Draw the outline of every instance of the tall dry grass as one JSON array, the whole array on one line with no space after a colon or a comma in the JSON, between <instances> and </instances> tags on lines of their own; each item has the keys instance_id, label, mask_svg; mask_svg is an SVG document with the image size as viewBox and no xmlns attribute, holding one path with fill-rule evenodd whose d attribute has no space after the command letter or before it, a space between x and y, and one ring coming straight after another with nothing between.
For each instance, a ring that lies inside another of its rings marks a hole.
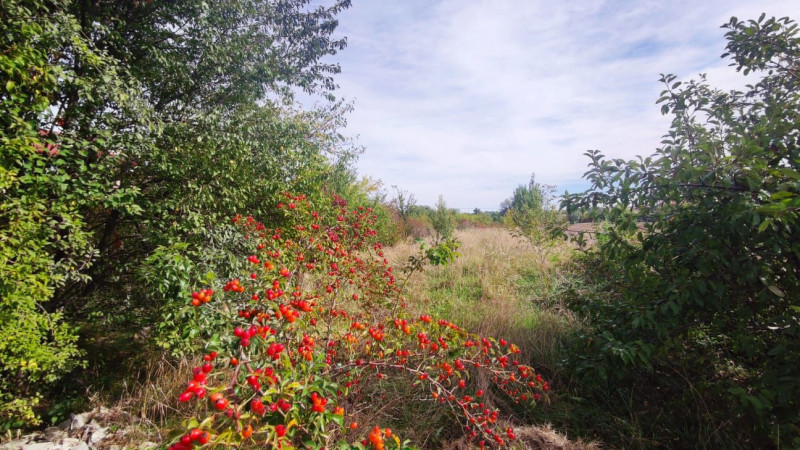
<instances>
[{"instance_id":1,"label":"tall dry grass","mask_svg":"<svg viewBox=\"0 0 800 450\"><path fill-rule=\"evenodd\" d=\"M177 398L185 389L187 381L192 378L192 368L198 365L198 361L185 358L173 359L163 355L153 354L151 358L139 358L140 363L133 363L121 376L114 393L97 392L91 403L96 407L105 406L124 411L129 414L136 425L135 432L125 435L125 448L136 448L143 442L163 442L166 432L180 428L180 422L192 416L192 405L178 403Z\"/></svg>"},{"instance_id":2,"label":"tall dry grass","mask_svg":"<svg viewBox=\"0 0 800 450\"><path fill-rule=\"evenodd\" d=\"M462 244L459 257L449 265L436 267L427 266L423 272L413 274L405 288L410 307L414 313L433 312L466 328L470 331L484 335L502 337L522 347L529 364L552 366L562 340L574 325L574 320L557 298L558 290L568 277L561 269L563 262L568 259L569 249L566 245L557 247L543 260L531 246L502 228L460 230L455 234ZM409 257L419 251L419 243L405 242L394 246L385 252L393 266L402 267Z\"/></svg>"},{"instance_id":3,"label":"tall dry grass","mask_svg":"<svg viewBox=\"0 0 800 450\"><path fill-rule=\"evenodd\" d=\"M454 322L472 332L487 336L506 339L517 344L521 349L520 362L530 365L546 375L554 375L561 358L561 347L579 324L562 302L559 294L571 284L571 254L574 250L567 242L550 249L544 258L532 246L501 228L484 229L469 229L456 232L456 236L462 244L459 257L447 266L434 267L428 266L422 271L412 275L406 288L408 306L414 314L431 312ZM516 405L506 404L504 399L493 394L490 388L491 380L478 377L470 380L476 389L484 389L487 393L483 400L517 417L511 420L520 431L516 448L542 448L597 449L600 444L571 441L546 426L531 425L531 412ZM388 249L387 256L394 267L401 268L410 256L419 253L419 243L405 242ZM474 448L474 443L461 439L452 441L443 441L453 448ZM540 404L559 414L561 409L555 395L550 397L555 404ZM536 422L547 418L549 413L538 410ZM417 424L415 430L430 432ZM453 423L453 435L459 426Z\"/></svg>"}]
</instances>

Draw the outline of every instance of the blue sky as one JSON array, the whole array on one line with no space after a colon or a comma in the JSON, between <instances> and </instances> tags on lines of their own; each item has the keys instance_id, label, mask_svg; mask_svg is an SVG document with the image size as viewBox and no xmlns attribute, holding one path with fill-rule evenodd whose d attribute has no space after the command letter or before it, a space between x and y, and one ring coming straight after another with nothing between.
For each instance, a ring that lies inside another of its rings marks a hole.
<instances>
[{"instance_id":1,"label":"blue sky","mask_svg":"<svg viewBox=\"0 0 800 450\"><path fill-rule=\"evenodd\" d=\"M441 194L450 208L496 210L518 184L526 183L534 171L538 181L575 192L587 187L581 178L586 169L585 150L598 148L609 157L629 158L652 153L669 127L669 118L661 115L655 101L663 87L658 83L659 73L673 73L685 80L705 72L711 84L725 89L744 85L743 78L720 59L725 43L720 25L733 16L756 19L761 12L800 19L800 0L733 1L715 0L702 1L506 0L354 0L352 7L341 15L338 34L348 36L348 47L333 58L341 64L338 96L355 102L345 132L366 148L357 165L360 175L380 179L388 190L393 184L414 193L419 204L433 205Z\"/></svg>"}]
</instances>

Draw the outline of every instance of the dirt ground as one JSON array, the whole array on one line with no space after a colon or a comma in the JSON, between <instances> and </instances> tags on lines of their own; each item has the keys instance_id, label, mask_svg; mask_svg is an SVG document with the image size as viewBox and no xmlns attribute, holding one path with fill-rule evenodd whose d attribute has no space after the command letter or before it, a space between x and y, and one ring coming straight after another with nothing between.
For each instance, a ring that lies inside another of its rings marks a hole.
<instances>
[{"instance_id":1,"label":"dirt ground","mask_svg":"<svg viewBox=\"0 0 800 450\"><path fill-rule=\"evenodd\" d=\"M569 237L577 237L582 231L584 234L584 238L586 241L587 245L594 245L596 242L596 234L597 224L593 222L587 222L583 223L575 223L569 225L566 231Z\"/></svg>"}]
</instances>

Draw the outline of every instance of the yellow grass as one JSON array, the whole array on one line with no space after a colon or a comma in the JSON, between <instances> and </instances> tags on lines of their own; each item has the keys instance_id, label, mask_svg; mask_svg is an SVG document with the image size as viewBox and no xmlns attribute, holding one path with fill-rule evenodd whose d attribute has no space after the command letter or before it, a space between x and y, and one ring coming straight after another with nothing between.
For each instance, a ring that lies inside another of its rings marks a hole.
<instances>
[{"instance_id":1,"label":"yellow grass","mask_svg":"<svg viewBox=\"0 0 800 450\"><path fill-rule=\"evenodd\" d=\"M412 275L406 289L409 307L414 313L433 312L455 322L473 332L486 335L506 338L520 346L532 364L551 364L561 338L570 330L574 321L554 299L547 295L560 276L558 261L570 250L565 246L556 247L544 261L530 245L501 228L459 230L456 235L462 245L458 252L462 255L448 266L440 267L427 266L423 272ZM409 242L396 245L387 251L387 256L395 267L402 267L411 255L419 251L419 244Z\"/></svg>"},{"instance_id":2,"label":"yellow grass","mask_svg":"<svg viewBox=\"0 0 800 450\"><path fill-rule=\"evenodd\" d=\"M556 245L543 259L532 246L501 228L460 230L456 236L462 244L459 257L449 265L442 267L426 266L423 272L413 274L405 291L412 314L432 312L454 322L472 332L487 336L506 339L518 345L522 351L520 361L552 375L558 362L561 344L578 324L563 306L558 296L559 288L569 277L566 267L572 247L567 243ZM514 424L518 437L515 448L597 449L599 444L570 441L547 426L521 425L518 418ZM400 269L411 256L419 251L419 243L405 242L386 250L387 256L394 267ZM487 404L501 405L503 400L490 393L490 380L479 377L473 380L477 387L488 391L484 398ZM464 439L449 442L451 449L476 448L475 443Z\"/></svg>"}]
</instances>

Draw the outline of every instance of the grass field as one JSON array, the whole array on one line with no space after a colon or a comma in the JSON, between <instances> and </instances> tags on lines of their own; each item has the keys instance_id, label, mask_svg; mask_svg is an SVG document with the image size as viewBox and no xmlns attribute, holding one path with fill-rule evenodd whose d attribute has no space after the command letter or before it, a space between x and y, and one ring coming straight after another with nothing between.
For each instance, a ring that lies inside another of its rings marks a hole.
<instances>
[{"instance_id":1,"label":"grass field","mask_svg":"<svg viewBox=\"0 0 800 450\"><path fill-rule=\"evenodd\" d=\"M425 311L432 311L477 333L504 337L515 342L526 351L530 364L550 365L561 339L573 325L574 321L560 303L557 294L567 279L562 273L561 264L567 259L568 247L557 247L543 263L530 246L501 228L459 230L456 235L462 245L459 250L460 256L450 265L442 267L427 267L423 273L413 274L407 285L407 296L411 299L410 307ZM401 267L407 259L419 249L419 243L398 244L386 253L395 267Z\"/></svg>"},{"instance_id":2,"label":"grass field","mask_svg":"<svg viewBox=\"0 0 800 450\"><path fill-rule=\"evenodd\" d=\"M557 370L562 345L579 324L560 301L559 294L572 281L569 275L571 247L566 243L556 246L545 258L541 258L530 245L501 228L475 229L457 231L456 237L462 244L459 250L460 256L449 265L436 267L427 266L423 272L414 273L408 281L407 292L410 308L421 312L429 311L461 325L470 331L484 335L504 338L519 345L523 352L521 360L547 375L553 375ZM548 413L516 410L515 425L525 430L520 435L528 436L523 448L592 448L596 445L569 441L545 424L538 421ZM402 267L409 258L419 251L419 243L406 241L387 250L387 256L394 267ZM557 414L563 414L561 406L541 404L539 408L552 409ZM550 401L557 402L557 396L553 396Z\"/></svg>"}]
</instances>

